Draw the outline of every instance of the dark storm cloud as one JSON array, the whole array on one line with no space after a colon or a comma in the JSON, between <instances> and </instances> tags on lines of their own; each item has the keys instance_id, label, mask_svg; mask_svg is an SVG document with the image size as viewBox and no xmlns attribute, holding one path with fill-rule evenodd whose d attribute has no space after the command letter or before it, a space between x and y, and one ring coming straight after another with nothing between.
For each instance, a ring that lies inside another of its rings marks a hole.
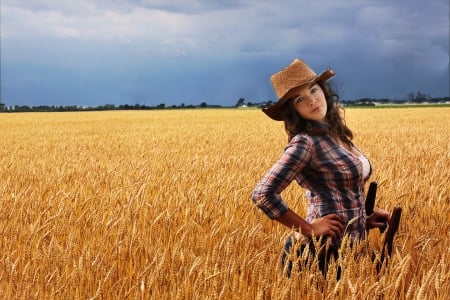
<instances>
[{"instance_id":1,"label":"dark storm cloud","mask_svg":"<svg viewBox=\"0 0 450 300\"><path fill-rule=\"evenodd\" d=\"M9 104L73 104L96 105L107 103L179 104L184 103L198 104L203 101L232 106L241 96L251 101L262 101L274 98L268 78L296 57L302 57L318 72L329 66L336 70L336 80L343 99L376 98L404 98L410 91L420 91L437 96L449 96L449 4L447 0L415 0L319 1L205 1L126 0L105 1L2 0L1 4L2 22L2 102Z\"/></svg>"}]
</instances>

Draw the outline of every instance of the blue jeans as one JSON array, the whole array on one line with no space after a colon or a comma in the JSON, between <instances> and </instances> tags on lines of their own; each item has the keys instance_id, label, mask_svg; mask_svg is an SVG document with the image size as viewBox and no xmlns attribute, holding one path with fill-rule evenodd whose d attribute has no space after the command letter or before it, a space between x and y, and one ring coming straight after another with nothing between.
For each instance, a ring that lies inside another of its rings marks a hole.
<instances>
[{"instance_id":1,"label":"blue jeans","mask_svg":"<svg viewBox=\"0 0 450 300\"><path fill-rule=\"evenodd\" d=\"M319 268L324 276L326 276L328 265L332 257L336 260L338 257L338 250L334 248L330 247L327 250L326 247L321 247L320 253L316 253L316 249L314 246L313 241L309 241L308 243L300 245L297 249L296 257L300 257L305 250L308 249L310 254L308 260L305 261L299 260L296 266L299 270L306 268L306 266L310 258L311 259L317 259ZM282 266L283 270L286 270L286 275L290 277L292 270L294 266L294 262L289 258L290 254L294 249L292 249L293 243L293 237L289 236L285 243L284 251L282 257ZM338 267L337 274L337 279L340 280L341 271L340 267ZM320 245L323 246L323 244Z\"/></svg>"}]
</instances>

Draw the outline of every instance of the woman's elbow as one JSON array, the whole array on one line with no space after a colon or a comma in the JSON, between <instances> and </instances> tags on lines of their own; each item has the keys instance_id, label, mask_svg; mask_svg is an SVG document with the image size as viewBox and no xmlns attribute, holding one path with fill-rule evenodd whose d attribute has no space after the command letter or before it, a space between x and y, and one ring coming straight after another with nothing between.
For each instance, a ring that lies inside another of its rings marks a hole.
<instances>
[{"instance_id":1,"label":"woman's elbow","mask_svg":"<svg viewBox=\"0 0 450 300\"><path fill-rule=\"evenodd\" d=\"M257 205L263 201L264 197L262 193L260 188L257 186L253 191L251 195L251 198L253 202Z\"/></svg>"}]
</instances>

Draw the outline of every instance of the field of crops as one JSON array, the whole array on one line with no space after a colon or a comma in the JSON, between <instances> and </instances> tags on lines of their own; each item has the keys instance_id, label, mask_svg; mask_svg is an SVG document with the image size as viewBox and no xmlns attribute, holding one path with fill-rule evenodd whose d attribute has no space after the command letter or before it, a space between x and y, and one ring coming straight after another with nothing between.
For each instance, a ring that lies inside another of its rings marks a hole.
<instances>
[{"instance_id":1,"label":"field of crops","mask_svg":"<svg viewBox=\"0 0 450 300\"><path fill-rule=\"evenodd\" d=\"M317 269L296 273L289 279L282 274L279 264L282 247L289 230L270 220L252 204L250 196L255 184L280 155L287 140L281 123L269 120L261 111L252 109L182 110L0 114L1 137L0 146L0 299L373 299L447 299L450 294L450 135L449 108L347 109L345 118L355 134L355 142L370 158L374 167L372 179L378 182L377 205L390 211L398 204L404 209L391 262L378 273L369 256L352 256L349 248L340 263L344 267L341 280L329 275L326 281ZM304 216L306 205L302 189L293 183L282 196L295 211ZM369 236L370 247L380 250L383 236L374 229Z\"/></svg>"}]
</instances>

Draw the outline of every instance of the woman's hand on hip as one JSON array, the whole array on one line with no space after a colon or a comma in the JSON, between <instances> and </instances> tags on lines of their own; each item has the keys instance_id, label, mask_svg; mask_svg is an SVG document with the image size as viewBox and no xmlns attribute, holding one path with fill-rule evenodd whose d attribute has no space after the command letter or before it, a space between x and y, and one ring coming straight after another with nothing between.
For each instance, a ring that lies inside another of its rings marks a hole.
<instances>
[{"instance_id":1,"label":"woman's hand on hip","mask_svg":"<svg viewBox=\"0 0 450 300\"><path fill-rule=\"evenodd\" d=\"M336 214L330 214L323 217L316 219L311 222L312 233L317 237L324 236L328 236L333 239L337 239L342 237L344 233L345 229L344 225L342 224L342 220L340 216Z\"/></svg>"}]
</instances>

